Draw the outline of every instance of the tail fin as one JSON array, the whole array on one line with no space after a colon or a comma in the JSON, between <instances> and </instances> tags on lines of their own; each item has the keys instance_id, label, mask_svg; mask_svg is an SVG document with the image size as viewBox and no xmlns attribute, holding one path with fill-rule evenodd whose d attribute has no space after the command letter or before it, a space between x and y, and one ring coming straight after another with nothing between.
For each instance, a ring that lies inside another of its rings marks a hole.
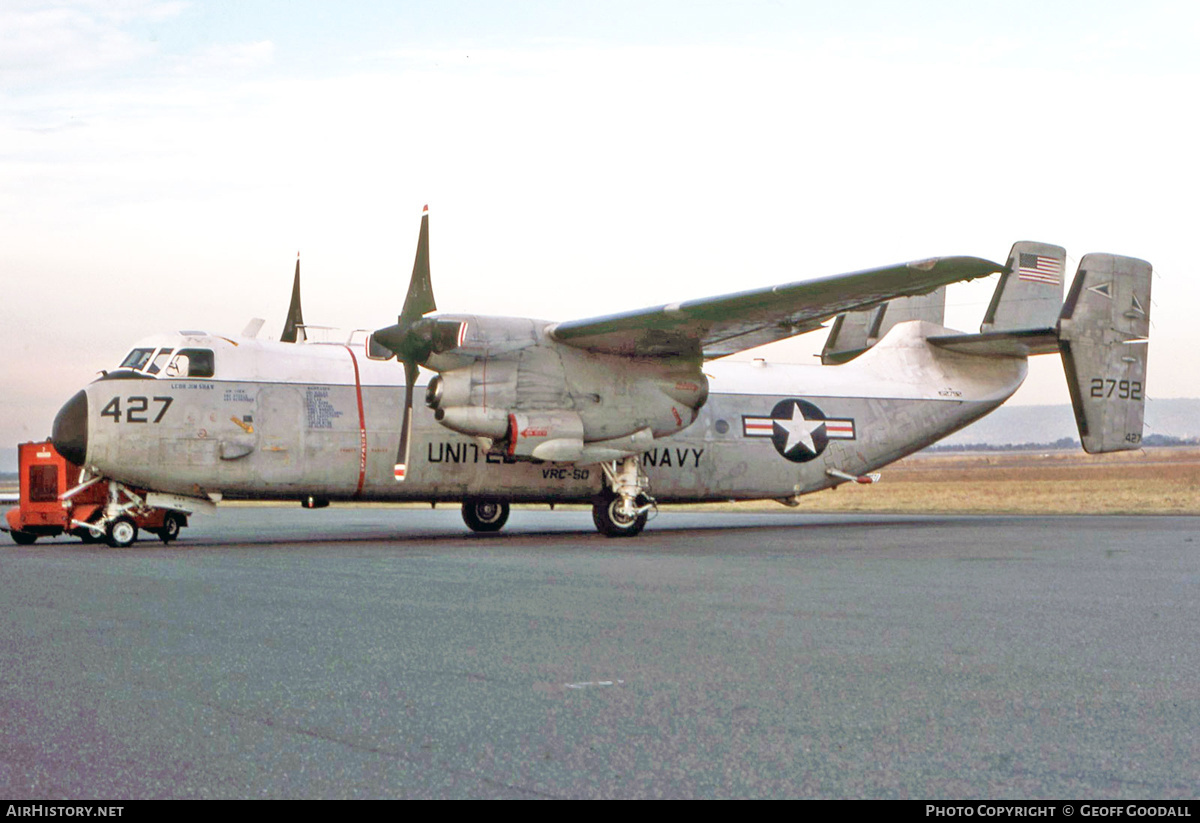
<instances>
[{"instance_id":1,"label":"tail fin","mask_svg":"<svg viewBox=\"0 0 1200 823\"><path fill-rule=\"evenodd\" d=\"M1081 440L1088 454L1134 449L1141 445L1144 414L1152 266L1141 259L1104 254L1084 255L1059 318L1059 343Z\"/></svg>"},{"instance_id":2,"label":"tail fin","mask_svg":"<svg viewBox=\"0 0 1200 823\"><path fill-rule=\"evenodd\" d=\"M1006 270L1001 275L980 329L983 333L1005 331L1051 328L1055 325L1063 298L1063 274L1065 269L1066 251L1061 246L1029 241L1019 241L1011 248Z\"/></svg>"},{"instance_id":3,"label":"tail fin","mask_svg":"<svg viewBox=\"0 0 1200 823\"><path fill-rule=\"evenodd\" d=\"M873 346L893 327L902 322L913 320L923 320L940 326L944 324L946 293L945 286L926 294L899 298L863 309L838 315L832 327L821 354L822 365L832 365L850 361Z\"/></svg>"},{"instance_id":4,"label":"tail fin","mask_svg":"<svg viewBox=\"0 0 1200 823\"><path fill-rule=\"evenodd\" d=\"M1085 254L1060 312L1048 318L1047 307L1061 291L1061 272L1065 254L1060 247L1025 242L1015 244L1009 260L1009 271L1003 274L980 333L935 335L927 338L928 343L941 348L982 357L1024 357L1035 354L1061 353L1083 449L1091 454L1136 449L1141 446L1144 414L1152 266L1144 260L1107 254Z\"/></svg>"}]
</instances>

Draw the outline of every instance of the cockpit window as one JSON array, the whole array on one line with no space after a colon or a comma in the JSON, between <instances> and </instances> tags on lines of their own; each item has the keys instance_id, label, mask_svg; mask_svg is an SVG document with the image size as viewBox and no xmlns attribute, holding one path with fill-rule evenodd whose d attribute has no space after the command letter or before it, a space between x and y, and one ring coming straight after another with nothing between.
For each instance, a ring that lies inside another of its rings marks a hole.
<instances>
[{"instance_id":1,"label":"cockpit window","mask_svg":"<svg viewBox=\"0 0 1200 823\"><path fill-rule=\"evenodd\" d=\"M147 370L151 374L158 374L167 363L174 349L166 348L158 350Z\"/></svg>"},{"instance_id":2,"label":"cockpit window","mask_svg":"<svg viewBox=\"0 0 1200 823\"><path fill-rule=\"evenodd\" d=\"M206 349L181 349L170 362L166 368L165 374L169 377L213 377L215 372L213 351Z\"/></svg>"},{"instance_id":3,"label":"cockpit window","mask_svg":"<svg viewBox=\"0 0 1200 823\"><path fill-rule=\"evenodd\" d=\"M127 369L149 375L157 375L167 366L172 354L173 348L137 348L131 351L122 362L119 369ZM211 361L211 352L209 360Z\"/></svg>"},{"instance_id":4,"label":"cockpit window","mask_svg":"<svg viewBox=\"0 0 1200 823\"><path fill-rule=\"evenodd\" d=\"M126 368L136 370L142 370L149 361L155 349L148 348L136 348L130 352L121 364L119 368Z\"/></svg>"}]
</instances>

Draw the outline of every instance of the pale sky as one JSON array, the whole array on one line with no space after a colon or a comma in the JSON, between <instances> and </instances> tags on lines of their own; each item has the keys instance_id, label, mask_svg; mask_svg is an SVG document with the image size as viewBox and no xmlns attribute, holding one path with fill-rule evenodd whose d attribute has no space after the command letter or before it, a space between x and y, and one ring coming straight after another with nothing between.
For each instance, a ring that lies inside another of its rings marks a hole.
<instances>
[{"instance_id":1,"label":"pale sky","mask_svg":"<svg viewBox=\"0 0 1200 823\"><path fill-rule=\"evenodd\" d=\"M1185 256L1196 218L1200 5L1190 2L616 2L175 2L171 0L5 1L0 16L0 470L13 470L16 442L47 437L56 410L100 369L114 366L137 339L158 331L195 328L236 335L251 317L266 317L269 337L282 329L296 252L301 252L306 320L348 329L391 324L404 299L422 204L430 203L433 286L441 310L572 319L940 255L967 254L1002 261L1015 239L1041 240L1066 246L1072 268L1087 251L1142 256L1155 265L1148 397L1199 397L1200 281ZM1044 357L1013 403L1069 403L1057 357ZM952 290L948 324L976 330L993 284ZM775 350L770 356L807 363L825 335L821 331Z\"/></svg>"}]
</instances>

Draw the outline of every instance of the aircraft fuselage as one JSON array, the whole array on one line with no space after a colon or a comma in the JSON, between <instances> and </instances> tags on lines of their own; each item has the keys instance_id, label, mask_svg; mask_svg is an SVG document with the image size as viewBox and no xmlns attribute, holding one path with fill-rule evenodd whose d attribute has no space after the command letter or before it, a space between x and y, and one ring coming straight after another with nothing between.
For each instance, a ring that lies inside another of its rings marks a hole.
<instances>
[{"instance_id":1,"label":"aircraft fuselage","mask_svg":"<svg viewBox=\"0 0 1200 823\"><path fill-rule=\"evenodd\" d=\"M404 399L403 370L395 361L371 360L364 345L293 344L182 333L155 337L138 344L152 361L166 350L193 352L191 373L165 367L115 370L90 384L68 403L56 424L55 441L66 454L96 473L136 487L195 497L407 501L503 500L513 502L587 502L603 487L598 463L529 461L488 450L486 441L450 430L418 402L406 479L397 483L393 476ZM946 330L915 321L897 326L880 344L852 362L839 366L806 366L717 361L704 364L708 393L691 425L649 442L640 460L658 502L786 498L833 486L919 450L993 410L1013 393L1027 374L1025 357L981 358L932 347L923 338ZM212 352L211 376L205 374L205 352Z\"/></svg>"}]
</instances>

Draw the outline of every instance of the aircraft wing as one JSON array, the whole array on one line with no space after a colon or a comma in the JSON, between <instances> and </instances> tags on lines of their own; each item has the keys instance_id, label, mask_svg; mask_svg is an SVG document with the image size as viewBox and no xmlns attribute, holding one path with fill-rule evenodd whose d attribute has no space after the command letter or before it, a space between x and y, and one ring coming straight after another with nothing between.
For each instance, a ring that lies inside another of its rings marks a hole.
<instances>
[{"instance_id":1,"label":"aircraft wing","mask_svg":"<svg viewBox=\"0 0 1200 823\"><path fill-rule=\"evenodd\" d=\"M928 293L946 284L985 276L1006 269L1003 265L973 257L945 257L671 304L613 315L559 323L550 332L553 338L567 345L598 352L636 356L703 356L710 360L816 329L826 320L842 312L851 311L898 297Z\"/></svg>"}]
</instances>

